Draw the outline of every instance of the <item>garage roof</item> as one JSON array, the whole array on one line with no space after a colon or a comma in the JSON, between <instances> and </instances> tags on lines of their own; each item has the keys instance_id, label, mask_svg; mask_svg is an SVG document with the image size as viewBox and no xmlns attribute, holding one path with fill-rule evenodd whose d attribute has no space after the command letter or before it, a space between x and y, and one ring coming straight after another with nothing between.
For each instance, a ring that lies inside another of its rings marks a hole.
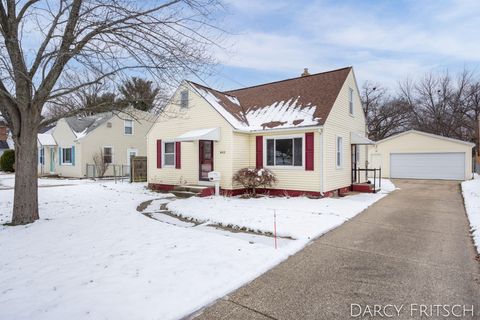
<instances>
[{"instance_id":1,"label":"garage roof","mask_svg":"<svg viewBox=\"0 0 480 320\"><path fill-rule=\"evenodd\" d=\"M411 133L416 133L433 138L440 139L456 143L467 145L473 147L476 145L474 143L461 140L442 136L429 133L412 129L389 137L378 141L377 140L376 144L379 144L392 139Z\"/></svg>"}]
</instances>

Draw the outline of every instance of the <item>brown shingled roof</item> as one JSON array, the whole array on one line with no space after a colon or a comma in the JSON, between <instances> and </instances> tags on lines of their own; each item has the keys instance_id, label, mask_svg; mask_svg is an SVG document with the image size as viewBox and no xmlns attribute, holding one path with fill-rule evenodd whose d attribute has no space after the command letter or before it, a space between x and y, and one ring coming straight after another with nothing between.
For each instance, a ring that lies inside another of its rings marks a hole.
<instances>
[{"instance_id":1,"label":"brown shingled roof","mask_svg":"<svg viewBox=\"0 0 480 320\"><path fill-rule=\"evenodd\" d=\"M294 108L298 113L303 114L302 110L316 107L312 117L305 112L304 119L295 118L288 121L292 127L301 127L303 122L308 123L316 123L319 125L323 125L352 67L350 67L340 69L263 84L224 92L222 92L194 83L193 84L200 87L215 96L221 106L236 118L247 126L249 126L248 119L248 115L260 110L282 102L292 101L292 105L285 109ZM276 127L285 125L285 119L280 119L282 115L278 114L278 119L274 116L262 125L265 129L271 129ZM239 104L232 102L232 98L238 99Z\"/></svg>"}]
</instances>

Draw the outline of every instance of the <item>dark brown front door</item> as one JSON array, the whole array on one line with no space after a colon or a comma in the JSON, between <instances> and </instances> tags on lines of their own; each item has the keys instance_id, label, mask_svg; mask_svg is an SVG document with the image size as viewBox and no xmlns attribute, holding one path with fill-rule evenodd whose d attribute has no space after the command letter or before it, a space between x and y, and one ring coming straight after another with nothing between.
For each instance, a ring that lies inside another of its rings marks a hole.
<instances>
[{"instance_id":1,"label":"dark brown front door","mask_svg":"<svg viewBox=\"0 0 480 320\"><path fill-rule=\"evenodd\" d=\"M213 141L209 140L200 140L199 143L199 180L208 181L208 172L213 171Z\"/></svg>"}]
</instances>

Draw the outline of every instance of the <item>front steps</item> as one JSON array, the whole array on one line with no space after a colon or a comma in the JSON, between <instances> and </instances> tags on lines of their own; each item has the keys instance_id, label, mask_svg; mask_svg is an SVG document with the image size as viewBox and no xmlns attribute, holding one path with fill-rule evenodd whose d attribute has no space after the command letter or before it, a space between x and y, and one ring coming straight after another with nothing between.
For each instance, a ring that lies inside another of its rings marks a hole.
<instances>
[{"instance_id":1,"label":"front steps","mask_svg":"<svg viewBox=\"0 0 480 320\"><path fill-rule=\"evenodd\" d=\"M381 190L379 189L375 190L373 184L365 183L355 183L353 184L352 185L352 191L367 193L375 193L377 192Z\"/></svg>"},{"instance_id":2,"label":"front steps","mask_svg":"<svg viewBox=\"0 0 480 320\"><path fill-rule=\"evenodd\" d=\"M201 196L206 190L212 188L209 186L189 185L178 185L180 186L175 186L173 190L169 192L180 198L189 198L195 196Z\"/></svg>"}]
</instances>

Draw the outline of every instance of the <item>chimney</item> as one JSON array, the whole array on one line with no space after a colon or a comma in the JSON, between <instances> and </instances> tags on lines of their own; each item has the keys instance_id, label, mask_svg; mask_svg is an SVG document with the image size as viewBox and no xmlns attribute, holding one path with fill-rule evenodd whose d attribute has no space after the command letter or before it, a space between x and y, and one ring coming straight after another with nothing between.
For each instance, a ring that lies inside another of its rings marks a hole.
<instances>
[{"instance_id":1,"label":"chimney","mask_svg":"<svg viewBox=\"0 0 480 320\"><path fill-rule=\"evenodd\" d=\"M309 76L310 74L308 70L308 68L304 68L304 70L302 74L301 75L303 78L305 76Z\"/></svg>"}]
</instances>

